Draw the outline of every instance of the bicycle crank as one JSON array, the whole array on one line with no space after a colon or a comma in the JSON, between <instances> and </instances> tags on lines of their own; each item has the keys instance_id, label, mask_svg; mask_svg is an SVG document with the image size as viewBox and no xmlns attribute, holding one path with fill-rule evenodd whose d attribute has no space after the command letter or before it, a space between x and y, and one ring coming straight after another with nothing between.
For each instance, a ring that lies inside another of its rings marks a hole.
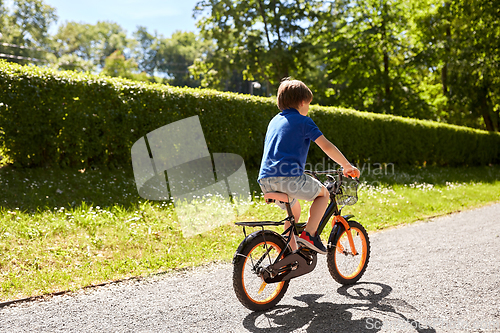
<instances>
[{"instance_id":1,"label":"bicycle crank","mask_svg":"<svg viewBox=\"0 0 500 333\"><path fill-rule=\"evenodd\" d=\"M311 272L315 267L317 263L317 253L313 252L306 254L299 250L288 255L274 264L267 267L262 272L262 277L265 283L273 283L291 279Z\"/></svg>"}]
</instances>

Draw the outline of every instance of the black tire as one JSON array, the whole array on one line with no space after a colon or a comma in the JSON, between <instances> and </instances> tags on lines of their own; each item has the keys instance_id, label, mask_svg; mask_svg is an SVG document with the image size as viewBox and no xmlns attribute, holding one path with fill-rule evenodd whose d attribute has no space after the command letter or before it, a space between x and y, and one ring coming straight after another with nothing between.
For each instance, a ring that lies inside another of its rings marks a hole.
<instances>
[{"instance_id":1,"label":"black tire","mask_svg":"<svg viewBox=\"0 0 500 333\"><path fill-rule=\"evenodd\" d=\"M370 242L365 228L359 223L355 221L348 221L352 234L357 255L353 257L347 234L345 230L343 230L334 247L330 248L327 255L327 263L330 274L337 282L344 285L348 285L356 283L363 275L368 265L370 254Z\"/></svg>"},{"instance_id":2,"label":"black tire","mask_svg":"<svg viewBox=\"0 0 500 333\"><path fill-rule=\"evenodd\" d=\"M270 284L266 284L256 271L260 267L265 267L273 263L275 259L286 245L284 240L280 235L267 231L258 233L245 244L236 253L233 270L233 287L237 297L244 306L253 311L265 311L275 306L282 298L286 292L289 284L289 280ZM270 246L272 250L266 255L258 267L253 267L265 253Z\"/></svg>"}]
</instances>

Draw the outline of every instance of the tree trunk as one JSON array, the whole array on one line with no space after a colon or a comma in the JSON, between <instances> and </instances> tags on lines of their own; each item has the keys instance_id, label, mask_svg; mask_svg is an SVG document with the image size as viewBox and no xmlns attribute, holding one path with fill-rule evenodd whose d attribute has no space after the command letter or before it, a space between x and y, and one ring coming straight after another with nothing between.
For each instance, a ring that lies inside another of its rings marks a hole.
<instances>
[{"instance_id":1,"label":"tree trunk","mask_svg":"<svg viewBox=\"0 0 500 333\"><path fill-rule=\"evenodd\" d=\"M448 63L450 50L451 36L451 25L448 23L446 27L445 38L445 52L444 59L445 63L443 67L441 72L442 86L442 90L444 95L447 96L448 94L447 80L448 76ZM450 11L450 4L448 1L445 5L445 6L448 12Z\"/></svg>"},{"instance_id":2,"label":"tree trunk","mask_svg":"<svg viewBox=\"0 0 500 333\"><path fill-rule=\"evenodd\" d=\"M383 8L383 17L381 25L381 32L384 51L383 52L383 59L384 71L383 75L384 93L384 103L383 101L385 112L389 114L391 113L391 88L389 78L389 72L390 68L389 63L389 55L387 50L386 31L386 24L385 19L387 15L387 5L388 4L384 3Z\"/></svg>"},{"instance_id":3,"label":"tree trunk","mask_svg":"<svg viewBox=\"0 0 500 333\"><path fill-rule=\"evenodd\" d=\"M493 124L496 132L500 132L500 110L496 112L494 112L493 117Z\"/></svg>"},{"instance_id":4,"label":"tree trunk","mask_svg":"<svg viewBox=\"0 0 500 333\"><path fill-rule=\"evenodd\" d=\"M485 123L486 129L488 131L495 131L495 128L491 114L493 113L493 110L490 110L490 103L488 103L488 90L486 86L483 86L480 91L479 101L479 105L480 111L481 114Z\"/></svg>"},{"instance_id":5,"label":"tree trunk","mask_svg":"<svg viewBox=\"0 0 500 333\"><path fill-rule=\"evenodd\" d=\"M384 58L383 56L384 66L384 70L385 90L385 95L387 103L390 100L391 90L389 79L389 57L387 52L384 52Z\"/></svg>"},{"instance_id":6,"label":"tree trunk","mask_svg":"<svg viewBox=\"0 0 500 333\"><path fill-rule=\"evenodd\" d=\"M261 0L258 1L258 2L261 15L263 20L266 37L268 43L268 47L269 51L271 49L271 45L268 28L267 23L267 21L265 11Z\"/></svg>"},{"instance_id":7,"label":"tree trunk","mask_svg":"<svg viewBox=\"0 0 500 333\"><path fill-rule=\"evenodd\" d=\"M441 72L442 87L443 95L447 96L448 95L447 78L448 74L447 72L448 67L446 63L445 64L442 69Z\"/></svg>"},{"instance_id":8,"label":"tree trunk","mask_svg":"<svg viewBox=\"0 0 500 333\"><path fill-rule=\"evenodd\" d=\"M481 110L481 113L486 126L486 130L491 132L495 131L495 128L490 114L487 106L483 105L480 106Z\"/></svg>"}]
</instances>

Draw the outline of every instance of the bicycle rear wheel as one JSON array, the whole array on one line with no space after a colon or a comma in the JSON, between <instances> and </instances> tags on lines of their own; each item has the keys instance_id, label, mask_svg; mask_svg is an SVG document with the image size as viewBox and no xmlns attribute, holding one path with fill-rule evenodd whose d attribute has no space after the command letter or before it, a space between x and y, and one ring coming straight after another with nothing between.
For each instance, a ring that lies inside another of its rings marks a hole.
<instances>
[{"instance_id":1,"label":"bicycle rear wheel","mask_svg":"<svg viewBox=\"0 0 500 333\"><path fill-rule=\"evenodd\" d=\"M346 285L353 284L361 278L367 267L370 254L370 244L367 232L361 224L355 221L348 221L351 230L350 232L353 238L355 247L357 254L354 256L345 229L338 239L334 247L329 249L327 256L327 260L328 268L332 277L341 284Z\"/></svg>"},{"instance_id":2,"label":"bicycle rear wheel","mask_svg":"<svg viewBox=\"0 0 500 333\"><path fill-rule=\"evenodd\" d=\"M289 285L289 280L270 284L266 284L260 274L265 267L272 264L286 245L282 237L274 233L268 232L259 233L244 246L236 254L233 270L233 287L237 297L242 304L249 309L255 311L263 311L271 308L277 304L283 297Z\"/></svg>"}]
</instances>

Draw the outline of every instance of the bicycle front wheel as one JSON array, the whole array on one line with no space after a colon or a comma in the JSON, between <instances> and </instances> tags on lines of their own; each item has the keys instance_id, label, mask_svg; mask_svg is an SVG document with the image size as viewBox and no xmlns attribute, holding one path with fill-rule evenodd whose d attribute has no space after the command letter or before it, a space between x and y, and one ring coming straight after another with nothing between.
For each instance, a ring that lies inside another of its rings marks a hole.
<instances>
[{"instance_id":1,"label":"bicycle front wheel","mask_svg":"<svg viewBox=\"0 0 500 333\"><path fill-rule=\"evenodd\" d=\"M355 221L348 221L351 230L350 232L352 236L357 254L354 255L348 239L347 232L344 230L338 239L334 247L329 249L327 256L327 260L328 268L332 277L341 284L346 285L353 284L361 278L367 267L370 254L370 244L367 232L361 224Z\"/></svg>"},{"instance_id":2,"label":"bicycle front wheel","mask_svg":"<svg viewBox=\"0 0 500 333\"><path fill-rule=\"evenodd\" d=\"M258 234L252 239L236 254L237 258L235 261L233 271L233 287L237 297L242 304L249 309L255 311L263 311L271 308L277 304L283 297L289 285L289 280L270 284L266 284L261 276L262 270L274 262L286 245L282 237L274 233L268 232L263 232Z\"/></svg>"}]
</instances>

